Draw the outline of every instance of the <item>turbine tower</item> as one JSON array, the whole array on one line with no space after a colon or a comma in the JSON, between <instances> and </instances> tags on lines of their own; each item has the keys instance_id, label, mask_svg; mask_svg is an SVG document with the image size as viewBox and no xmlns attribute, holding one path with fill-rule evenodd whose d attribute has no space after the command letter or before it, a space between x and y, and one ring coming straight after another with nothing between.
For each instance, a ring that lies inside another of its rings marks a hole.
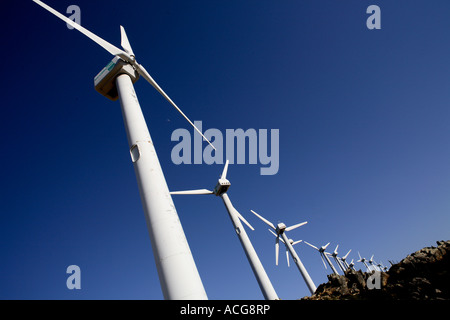
<instances>
[{"instance_id":1,"label":"turbine tower","mask_svg":"<svg viewBox=\"0 0 450 320\"><path fill-rule=\"evenodd\" d=\"M203 189L183 191L178 191L170 192L171 194L184 195L215 195L221 197L224 203L232 223L247 257L262 292L266 300L277 300L279 299L268 276L245 230L241 223L242 220L250 229L255 230L240 213L233 206L227 194L227 192L231 184L226 178L229 162L227 159L222 173L213 191L207 189Z\"/></svg>"},{"instance_id":2,"label":"turbine tower","mask_svg":"<svg viewBox=\"0 0 450 320\"><path fill-rule=\"evenodd\" d=\"M39 0L33 1L82 33L116 57L94 78L95 89L111 100L120 100L131 156L137 180L153 251L162 291L164 298L170 300L203 300L208 298L206 294L176 210L169 192L168 187L134 89L133 84L141 76L146 80L201 134L201 133L153 79L143 66L137 62L123 27L121 27L121 45L124 50L118 48L97 36Z\"/></svg>"},{"instance_id":3,"label":"turbine tower","mask_svg":"<svg viewBox=\"0 0 450 320\"><path fill-rule=\"evenodd\" d=\"M327 252L325 252L326 249L330 243L328 243L320 248L319 248L305 241L303 242L315 249L319 252L323 263L326 270L327 268L327 267L325 263L325 259L333 271L334 273L338 275L338 273L334 266L329 259L327 255L331 255Z\"/></svg>"},{"instance_id":4,"label":"turbine tower","mask_svg":"<svg viewBox=\"0 0 450 320\"><path fill-rule=\"evenodd\" d=\"M303 225L308 222L301 223L288 227L283 223L279 223L275 228L275 225L258 214L255 211L251 210L255 215L265 223L274 231L276 236L275 249L275 253L276 265L278 265L279 245L280 235L285 245L291 254L308 288L313 295L316 290L316 287L304 266L293 247L294 242L292 244L284 232L292 230Z\"/></svg>"}]
</instances>

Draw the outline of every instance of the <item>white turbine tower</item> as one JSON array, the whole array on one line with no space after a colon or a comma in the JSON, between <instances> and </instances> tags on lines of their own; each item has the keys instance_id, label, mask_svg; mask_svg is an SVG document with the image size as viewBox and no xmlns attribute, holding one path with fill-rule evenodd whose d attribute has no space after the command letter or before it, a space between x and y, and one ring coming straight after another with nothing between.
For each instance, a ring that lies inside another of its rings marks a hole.
<instances>
[{"instance_id":1,"label":"white turbine tower","mask_svg":"<svg viewBox=\"0 0 450 320\"><path fill-rule=\"evenodd\" d=\"M183 191L178 191L170 192L171 194L184 195L213 195L220 196L224 203L232 223L247 257L262 292L266 300L275 300L279 299L267 274L244 228L241 223L241 219L250 229L255 230L240 213L233 206L227 194L227 192L231 184L226 178L229 162L227 159L222 173L213 191L207 189L203 189Z\"/></svg>"},{"instance_id":2,"label":"white turbine tower","mask_svg":"<svg viewBox=\"0 0 450 320\"><path fill-rule=\"evenodd\" d=\"M359 254L359 250L358 253L360 260L356 261L359 262L363 263L366 267L368 272L369 270L370 272L370 269L366 262L366 259L361 257L360 252Z\"/></svg>"},{"instance_id":3,"label":"white turbine tower","mask_svg":"<svg viewBox=\"0 0 450 320\"><path fill-rule=\"evenodd\" d=\"M305 243L318 251L320 255L325 268L326 270L327 268L327 267L325 263L325 259L335 274L339 274L338 273L334 266L329 259L327 255L331 255L327 252L325 252L326 249L330 243L328 243L320 248L317 247L305 241L303 242Z\"/></svg>"},{"instance_id":4,"label":"white turbine tower","mask_svg":"<svg viewBox=\"0 0 450 320\"><path fill-rule=\"evenodd\" d=\"M107 42L42 2L38 0L33 1L85 35L116 57L94 78L95 89L111 100L120 100L132 161L134 166L156 265L164 298L172 300L208 299L206 294L172 199L141 109L133 85L141 75L209 142L153 79L143 66L137 62L123 27L121 27L121 42L122 50Z\"/></svg>"},{"instance_id":5,"label":"white turbine tower","mask_svg":"<svg viewBox=\"0 0 450 320\"><path fill-rule=\"evenodd\" d=\"M279 223L275 228L275 225L258 214L255 211L251 210L252 214L253 213L265 223L273 230L276 237L275 248L275 253L276 265L278 265L279 245L280 235L285 245L291 254L308 288L313 295L316 290L316 287L304 266L293 247L294 244L299 242L291 242L288 238L285 233L286 231L290 231L303 225L308 222L304 222L288 227L283 223Z\"/></svg>"}]
</instances>

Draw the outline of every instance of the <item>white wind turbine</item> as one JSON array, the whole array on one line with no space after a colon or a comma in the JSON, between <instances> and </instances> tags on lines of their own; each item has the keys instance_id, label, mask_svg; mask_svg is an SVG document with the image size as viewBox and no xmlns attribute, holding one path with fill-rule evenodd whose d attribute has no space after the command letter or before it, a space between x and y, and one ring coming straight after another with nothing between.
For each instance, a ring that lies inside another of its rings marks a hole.
<instances>
[{"instance_id":1,"label":"white wind turbine","mask_svg":"<svg viewBox=\"0 0 450 320\"><path fill-rule=\"evenodd\" d=\"M346 260L348 256L351 251L351 249L350 249L345 256L344 256L340 258L343 264L346 269L349 269L349 265L346 261Z\"/></svg>"},{"instance_id":2,"label":"white wind turbine","mask_svg":"<svg viewBox=\"0 0 450 320\"><path fill-rule=\"evenodd\" d=\"M349 268L355 271L357 270L354 268L355 263L354 265L354 260L353 258L348 266Z\"/></svg>"},{"instance_id":3,"label":"white wind turbine","mask_svg":"<svg viewBox=\"0 0 450 320\"><path fill-rule=\"evenodd\" d=\"M366 262L366 259L361 257L360 253L359 252L358 250L358 254L360 258L361 259L356 262L360 262L363 263L366 267L368 272L369 270L370 272L370 269Z\"/></svg>"},{"instance_id":4,"label":"white wind turbine","mask_svg":"<svg viewBox=\"0 0 450 320\"><path fill-rule=\"evenodd\" d=\"M169 192L175 195L215 195L221 197L224 203L232 223L251 266L261 290L266 300L275 300L279 299L267 274L244 228L241 223L242 220L251 230L255 230L248 222L233 206L227 194L227 192L231 184L226 178L229 162L227 159L222 173L213 191L207 189L203 189Z\"/></svg>"},{"instance_id":5,"label":"white wind turbine","mask_svg":"<svg viewBox=\"0 0 450 320\"><path fill-rule=\"evenodd\" d=\"M368 262L372 267L373 270L378 271L374 260L373 259L374 255L372 255Z\"/></svg>"},{"instance_id":6,"label":"white wind turbine","mask_svg":"<svg viewBox=\"0 0 450 320\"><path fill-rule=\"evenodd\" d=\"M288 267L290 267L289 256L289 251L287 245L285 245L286 251L286 255L287 263ZM289 238L288 240L292 247L297 244L301 242L303 241L301 240L294 241L294 240ZM276 233L271 229L267 229L276 237L278 237ZM279 239L283 242L281 243L285 243L283 239Z\"/></svg>"},{"instance_id":7,"label":"white wind turbine","mask_svg":"<svg viewBox=\"0 0 450 320\"><path fill-rule=\"evenodd\" d=\"M42 2L38 0L33 1L88 37L115 57L94 79L95 89L111 100L120 100L131 156L134 167L156 264L163 294L165 299L177 300L182 299L208 299L206 294L172 199L141 109L134 89L133 84L141 76L153 86L195 129L199 133L211 144L154 80L142 65L137 62L123 27L121 27L121 42L122 50L104 40Z\"/></svg>"},{"instance_id":8,"label":"white wind turbine","mask_svg":"<svg viewBox=\"0 0 450 320\"><path fill-rule=\"evenodd\" d=\"M329 259L327 255L331 255L327 252L325 252L326 248L328 247L330 243L328 243L320 248L317 247L305 241L303 242L305 243L318 251L320 255L325 268L326 270L327 268L327 267L325 263L325 259L335 274L339 274L338 273L334 266Z\"/></svg>"},{"instance_id":9,"label":"white wind turbine","mask_svg":"<svg viewBox=\"0 0 450 320\"><path fill-rule=\"evenodd\" d=\"M313 295L316 290L316 287L304 266L294 249L293 244L298 243L302 240L295 242L291 243L290 239L286 235L285 231L290 231L303 225L308 222L304 222L288 227L283 223L279 223L275 228L275 225L254 211L252 210L250 211L253 213L271 228L275 232L271 232L276 236L275 249L275 253L276 265L278 265L279 248L279 244L280 236L287 249L291 254L308 288Z\"/></svg>"},{"instance_id":10,"label":"white wind turbine","mask_svg":"<svg viewBox=\"0 0 450 320\"><path fill-rule=\"evenodd\" d=\"M345 268L344 267L341 263L339 256L338 258L338 253L337 248L338 250L339 245L337 245L334 251L330 254L333 258L339 267L342 271L343 272L345 272Z\"/></svg>"}]
</instances>

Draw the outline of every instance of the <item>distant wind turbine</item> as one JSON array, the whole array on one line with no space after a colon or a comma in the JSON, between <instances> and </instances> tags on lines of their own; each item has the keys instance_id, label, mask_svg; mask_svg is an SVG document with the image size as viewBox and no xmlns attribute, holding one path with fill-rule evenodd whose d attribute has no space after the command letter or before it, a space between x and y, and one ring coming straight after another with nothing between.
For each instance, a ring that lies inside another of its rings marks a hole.
<instances>
[{"instance_id":1,"label":"distant wind turbine","mask_svg":"<svg viewBox=\"0 0 450 320\"><path fill-rule=\"evenodd\" d=\"M346 260L348 256L351 251L351 249L350 249L345 256L344 256L340 258L342 262L346 269L349 269L349 265L346 261Z\"/></svg>"},{"instance_id":2,"label":"distant wind turbine","mask_svg":"<svg viewBox=\"0 0 450 320\"><path fill-rule=\"evenodd\" d=\"M372 255L368 262L372 267L372 269L378 271L375 263L373 259L374 255Z\"/></svg>"},{"instance_id":3,"label":"distant wind turbine","mask_svg":"<svg viewBox=\"0 0 450 320\"><path fill-rule=\"evenodd\" d=\"M242 220L251 230L255 230L248 222L233 206L227 194L227 192L231 184L226 178L229 162L227 159L222 173L213 191L207 189L203 189L169 192L174 195L215 195L221 197L224 203L232 223L247 257L258 283L263 294L266 300L275 300L279 299L265 270L244 228L241 223Z\"/></svg>"},{"instance_id":4,"label":"distant wind turbine","mask_svg":"<svg viewBox=\"0 0 450 320\"><path fill-rule=\"evenodd\" d=\"M338 244L335 249L330 255L332 256L336 263L338 265L342 272L345 272L345 269L341 262L339 257L338 256L338 252L337 250L339 246L339 244Z\"/></svg>"},{"instance_id":5,"label":"distant wind turbine","mask_svg":"<svg viewBox=\"0 0 450 320\"><path fill-rule=\"evenodd\" d=\"M316 290L316 287L304 266L293 247L293 245L301 241L293 242L291 243L290 239L287 237L286 232L293 230L307 223L308 222L304 222L288 227L283 223L278 223L276 227L273 223L269 221L254 211L252 210L250 211L254 214L271 228L274 232L271 232L276 236L275 247L275 257L276 265L278 265L279 245L279 240L282 240L285 245L287 249L291 253L292 257L298 268L308 288L313 295Z\"/></svg>"},{"instance_id":6,"label":"distant wind turbine","mask_svg":"<svg viewBox=\"0 0 450 320\"><path fill-rule=\"evenodd\" d=\"M354 268L355 263L354 265L354 260L353 258L348 266L349 268L355 271L357 270Z\"/></svg>"},{"instance_id":7,"label":"distant wind turbine","mask_svg":"<svg viewBox=\"0 0 450 320\"><path fill-rule=\"evenodd\" d=\"M361 257L360 253L359 252L358 250L358 254L360 258L361 259L356 262L360 262L363 263L366 267L368 272L369 270L370 272L370 269L366 262L366 259Z\"/></svg>"},{"instance_id":8,"label":"distant wind turbine","mask_svg":"<svg viewBox=\"0 0 450 320\"><path fill-rule=\"evenodd\" d=\"M328 243L320 248L317 247L305 241L303 242L308 245L317 250L320 254L322 261L324 265L325 269L327 269L327 267L325 263L325 259L335 274L339 274L338 273L334 266L329 259L327 255L331 255L330 253L326 252L325 251L327 247L328 247L330 243Z\"/></svg>"},{"instance_id":9,"label":"distant wind turbine","mask_svg":"<svg viewBox=\"0 0 450 320\"><path fill-rule=\"evenodd\" d=\"M289 256L289 251L287 245L285 245L286 251L286 255L287 263L288 267L290 267ZM303 241L301 240L294 241L294 240L289 238L289 243L293 246L301 242ZM271 230L273 229L268 229L276 238L277 236L277 234L276 233ZM279 240L283 242L281 243L285 243L283 239L281 239Z\"/></svg>"}]
</instances>

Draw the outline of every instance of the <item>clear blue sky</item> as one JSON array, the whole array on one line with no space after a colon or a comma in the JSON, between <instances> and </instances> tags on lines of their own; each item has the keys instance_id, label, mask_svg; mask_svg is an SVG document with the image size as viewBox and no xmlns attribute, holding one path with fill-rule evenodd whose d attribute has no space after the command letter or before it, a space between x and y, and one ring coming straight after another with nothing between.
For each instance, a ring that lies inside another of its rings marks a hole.
<instances>
[{"instance_id":1,"label":"clear blue sky","mask_svg":"<svg viewBox=\"0 0 450 320\"><path fill-rule=\"evenodd\" d=\"M350 259L357 259L357 252L387 264L438 240L449 239L450 221L450 3L446 1L358 1L126 1L65 1L46 0L48 4L64 14L68 5L77 4L81 9L81 25L119 47L120 41L119 25L124 25L138 60L192 120L203 120L203 129L280 129L280 170L275 176L260 176L260 164L231 164L227 174L232 184L228 193L234 205L257 230L247 232L280 298L297 299L310 294L296 267L287 268L282 247L279 267L274 264L274 239L265 225L250 213L251 208L275 223L281 221L289 225L307 220L308 224L289 233L289 237L321 245L331 241L331 250L339 243L341 254L352 248ZM67 29L66 24L30 0L5 2L1 21L2 49L2 87L0 210L0 299L163 299L160 287L127 143L119 102L111 102L94 91L93 78L113 57L77 31ZM209 299L263 299L262 295L220 198L210 196L179 196L173 199ZM135 87L170 189L214 188L223 165L174 165L171 159L171 133L178 128L192 129L149 84L140 79ZM326 272L316 251L301 243L295 248L316 285L326 282ZM381 30L366 29L366 8L373 3L381 6ZM73 264L81 266L81 290L66 289L66 267Z\"/></svg>"}]
</instances>

